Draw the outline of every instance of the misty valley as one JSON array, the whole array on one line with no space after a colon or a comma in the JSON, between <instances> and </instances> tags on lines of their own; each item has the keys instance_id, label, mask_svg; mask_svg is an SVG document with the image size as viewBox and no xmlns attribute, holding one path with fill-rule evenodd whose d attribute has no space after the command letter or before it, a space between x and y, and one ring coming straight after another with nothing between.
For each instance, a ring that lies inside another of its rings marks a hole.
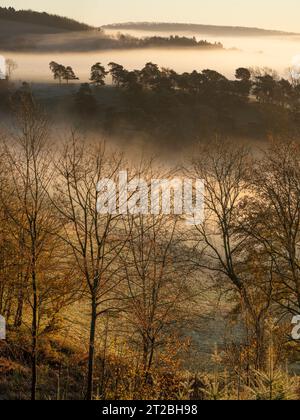
<instances>
[{"instance_id":1,"label":"misty valley","mask_svg":"<svg viewBox=\"0 0 300 420\"><path fill-rule=\"evenodd\" d=\"M0 6L0 400L82 400L103 402L101 415L137 415L139 408L129 401L168 402L172 405L148 405L149 414L199 414L198 400L298 400L300 396L300 343L299 339L300 281L300 33L246 27L179 23L139 22L102 25L98 27L56 14ZM200 202L203 217L197 220L191 210ZM160 182L154 200L151 187ZM189 203L185 190L177 186L189 186Z\"/></svg>"}]
</instances>

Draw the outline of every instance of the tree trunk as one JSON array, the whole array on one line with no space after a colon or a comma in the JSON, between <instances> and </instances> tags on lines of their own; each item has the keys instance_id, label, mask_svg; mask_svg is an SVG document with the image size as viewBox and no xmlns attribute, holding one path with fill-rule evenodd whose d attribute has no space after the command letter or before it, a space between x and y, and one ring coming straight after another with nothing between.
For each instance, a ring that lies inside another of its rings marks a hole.
<instances>
[{"instance_id":1,"label":"tree trunk","mask_svg":"<svg viewBox=\"0 0 300 420\"><path fill-rule=\"evenodd\" d=\"M264 333L264 327L261 326L259 321L258 321L255 329L256 337L256 363L255 369L258 370L264 370L265 360Z\"/></svg>"},{"instance_id":2,"label":"tree trunk","mask_svg":"<svg viewBox=\"0 0 300 420\"><path fill-rule=\"evenodd\" d=\"M145 379L146 381L148 366L148 355L149 351L148 348L148 344L147 339L144 338L143 341L143 371Z\"/></svg>"},{"instance_id":3,"label":"tree trunk","mask_svg":"<svg viewBox=\"0 0 300 420\"><path fill-rule=\"evenodd\" d=\"M244 286L242 284L239 290L243 305L245 309L248 313L251 318L255 334L256 343L255 350L255 370L262 370L264 366L264 361L265 353L264 344L265 334L264 327L262 323L263 321L258 318L251 302L249 299L247 292Z\"/></svg>"},{"instance_id":4,"label":"tree trunk","mask_svg":"<svg viewBox=\"0 0 300 420\"><path fill-rule=\"evenodd\" d=\"M31 396L31 400L35 401L36 399L37 377L37 331L38 327L37 320L38 302L37 293L36 274L35 271L33 271L32 276L33 298L33 305L32 310L33 308L32 329L32 373Z\"/></svg>"},{"instance_id":5,"label":"tree trunk","mask_svg":"<svg viewBox=\"0 0 300 420\"><path fill-rule=\"evenodd\" d=\"M93 383L94 369L95 347L96 321L97 323L97 309L96 300L93 296L92 301L92 309L90 329L89 351L88 368L87 385L86 400L92 400L93 396Z\"/></svg>"},{"instance_id":6,"label":"tree trunk","mask_svg":"<svg viewBox=\"0 0 300 420\"><path fill-rule=\"evenodd\" d=\"M21 327L23 319L24 296L24 284L22 274L20 274L19 277L20 281L19 282L19 288L18 297L17 306L14 323L15 328L17 328Z\"/></svg>"}]
</instances>

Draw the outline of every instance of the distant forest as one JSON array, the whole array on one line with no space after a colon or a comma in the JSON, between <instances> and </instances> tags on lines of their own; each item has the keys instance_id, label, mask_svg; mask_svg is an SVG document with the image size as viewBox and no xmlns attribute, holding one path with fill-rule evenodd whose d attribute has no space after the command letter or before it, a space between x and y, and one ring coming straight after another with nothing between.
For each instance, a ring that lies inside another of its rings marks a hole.
<instances>
[{"instance_id":1,"label":"distant forest","mask_svg":"<svg viewBox=\"0 0 300 420\"><path fill-rule=\"evenodd\" d=\"M205 40L201 40L197 41L196 37L174 36L164 37L158 36L146 37L142 38L138 38L127 35L120 34L118 37L119 47L124 48L136 48L159 47L196 47L207 48L222 49L223 47L222 43L219 42L211 43Z\"/></svg>"},{"instance_id":2,"label":"distant forest","mask_svg":"<svg viewBox=\"0 0 300 420\"><path fill-rule=\"evenodd\" d=\"M45 12L42 13L30 10L16 10L12 7L0 7L0 19L6 19L26 23L49 26L68 31L83 31L91 29L91 27L83 23L81 23L69 18L56 15L52 15Z\"/></svg>"},{"instance_id":3,"label":"distant forest","mask_svg":"<svg viewBox=\"0 0 300 420\"><path fill-rule=\"evenodd\" d=\"M203 33L212 35L237 36L265 36L285 34L285 35L292 34L290 33L272 30L266 30L258 28L239 27L223 26L179 23L166 23L144 22L130 22L126 23L122 23L103 26L103 29L128 30L137 30L159 32L165 31L166 32L185 32Z\"/></svg>"}]
</instances>

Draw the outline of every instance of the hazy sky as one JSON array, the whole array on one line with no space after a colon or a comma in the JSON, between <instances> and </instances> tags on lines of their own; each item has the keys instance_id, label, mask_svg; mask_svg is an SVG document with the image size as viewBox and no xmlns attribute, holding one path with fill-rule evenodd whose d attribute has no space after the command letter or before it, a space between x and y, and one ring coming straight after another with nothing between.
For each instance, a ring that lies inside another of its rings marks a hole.
<instances>
[{"instance_id":1,"label":"hazy sky","mask_svg":"<svg viewBox=\"0 0 300 420\"><path fill-rule=\"evenodd\" d=\"M0 0L0 6L12 6L16 8L31 9L65 15L98 26L103 24L130 21L149 21L182 22L240 26L250 26L274 29L279 29L300 32L299 16L300 12L300 0L253 0L249 1L243 0L112 0L108 1L96 0L10 0Z\"/></svg>"}]
</instances>

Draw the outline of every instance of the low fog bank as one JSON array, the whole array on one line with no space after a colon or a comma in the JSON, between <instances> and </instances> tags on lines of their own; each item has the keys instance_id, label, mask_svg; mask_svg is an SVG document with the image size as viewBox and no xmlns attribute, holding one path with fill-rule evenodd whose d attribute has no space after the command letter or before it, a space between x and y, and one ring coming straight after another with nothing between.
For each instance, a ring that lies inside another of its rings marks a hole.
<instances>
[{"instance_id":1,"label":"low fog bank","mask_svg":"<svg viewBox=\"0 0 300 420\"><path fill-rule=\"evenodd\" d=\"M13 59L18 63L18 68L14 75L15 80L25 80L31 82L51 82L51 76L49 69L49 63L54 60L59 63L72 66L82 83L89 81L91 66L97 62L101 62L105 67L110 62L120 63L129 70L141 68L148 62L156 63L161 67L171 68L178 72L188 72L210 68L220 72L229 78L233 77L236 67L266 67L274 69L282 76L286 76L287 70L291 65L294 58L300 54L300 37L237 38L227 39L224 44L225 50L209 50L194 48L154 48L122 50L118 49L101 49L97 43L115 42L110 40L99 38L103 35L89 33L84 36L73 33L61 36L52 35L39 39L40 46L35 53L29 53L3 50L0 45L0 54ZM55 38L57 45L68 45L69 53L49 52L52 47ZM72 52L72 48L90 49L94 42L94 49L88 52ZM209 37L208 41L213 43L221 40ZM232 49L235 45L238 49Z\"/></svg>"},{"instance_id":2,"label":"low fog bank","mask_svg":"<svg viewBox=\"0 0 300 420\"><path fill-rule=\"evenodd\" d=\"M113 62L120 63L129 70L133 70L141 68L148 62L152 62L157 64L161 67L171 68L180 73L187 72L191 72L194 70L200 71L207 68L216 70L229 78L233 78L235 70L239 67L267 67L276 70L281 76L287 76L287 70L291 65L293 57L297 54L298 49L291 46L290 50L283 47L284 53L280 58L276 55L268 55L261 53L247 53L243 51L196 51L192 49L154 49L125 51L118 50L95 51L88 53L71 53L67 54L57 53L29 54L10 52L5 52L0 50L0 54L13 59L18 64L18 68L14 74L14 81L20 81L25 80L29 82L51 82L52 78L49 68L49 62L54 61L65 65L69 65L74 69L82 84L89 81L91 66L97 62L100 62L107 67L108 63Z\"/></svg>"},{"instance_id":3,"label":"low fog bank","mask_svg":"<svg viewBox=\"0 0 300 420\"><path fill-rule=\"evenodd\" d=\"M64 31L58 32L50 28L37 25L23 24L5 21L0 26L0 49L7 51L26 52L38 52L42 53L51 52L60 52L64 53L77 52L86 52L102 50L119 49L142 49L154 47L170 47L175 48L177 47L207 49L222 49L221 41L216 41L211 44L207 41L199 40L192 36L158 36L154 34L145 37L135 36L128 34L114 33L108 34L100 28L83 31L68 32Z\"/></svg>"},{"instance_id":4,"label":"low fog bank","mask_svg":"<svg viewBox=\"0 0 300 420\"><path fill-rule=\"evenodd\" d=\"M33 81L46 81L49 59L61 62L68 60L70 65L74 68L81 79L87 79L90 65L100 61L106 65L112 61L120 63L130 70L140 67L150 61L156 63L161 67L168 67L180 72L190 71L211 68L231 77L237 67L269 67L284 75L287 68L291 66L293 58L300 54L300 35L238 36L228 36L224 37L206 33L168 32L159 32L128 30L122 35L115 30L93 30L81 32L50 33L46 31L26 33L31 29L15 30L6 24L0 26L0 54L14 58L19 63L19 71L15 74L17 78ZM159 38L164 39L171 37L184 37L179 43L185 40L184 47L179 47L174 40L166 48L163 43L157 47ZM191 43L196 42L207 41L208 45L189 45L189 38ZM155 35L154 47L148 40Z\"/></svg>"},{"instance_id":5,"label":"low fog bank","mask_svg":"<svg viewBox=\"0 0 300 420\"><path fill-rule=\"evenodd\" d=\"M9 22L4 21L3 26L1 23L0 34L0 48L5 51L41 52L53 51L70 52L75 51L79 52L110 48L115 48L118 41L116 37L112 36L106 36L102 30L94 30L82 32L68 32L60 31L58 34L56 30L48 30L48 28L43 26L17 23L19 24L12 23L12 27Z\"/></svg>"}]
</instances>

